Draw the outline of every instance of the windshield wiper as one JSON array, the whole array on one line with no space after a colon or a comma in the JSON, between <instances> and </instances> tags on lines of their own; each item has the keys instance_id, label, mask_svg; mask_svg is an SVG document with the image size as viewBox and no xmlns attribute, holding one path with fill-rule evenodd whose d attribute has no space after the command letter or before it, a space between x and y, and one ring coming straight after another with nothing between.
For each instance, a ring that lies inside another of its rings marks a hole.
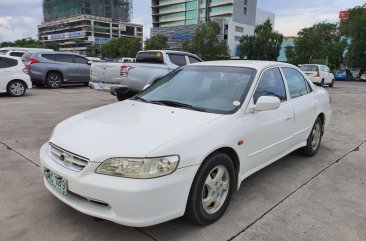
<instances>
[{"instance_id":1,"label":"windshield wiper","mask_svg":"<svg viewBox=\"0 0 366 241\"><path fill-rule=\"evenodd\" d=\"M143 98L138 96L134 96L134 97L130 99L139 101L143 102L148 103L150 102L148 101Z\"/></svg>"},{"instance_id":2,"label":"windshield wiper","mask_svg":"<svg viewBox=\"0 0 366 241\"><path fill-rule=\"evenodd\" d=\"M198 107L183 103L169 100L152 100L154 101L149 101L149 103L158 104L160 104L173 107L179 107L194 110L203 112L207 112L208 111L204 108Z\"/></svg>"}]
</instances>

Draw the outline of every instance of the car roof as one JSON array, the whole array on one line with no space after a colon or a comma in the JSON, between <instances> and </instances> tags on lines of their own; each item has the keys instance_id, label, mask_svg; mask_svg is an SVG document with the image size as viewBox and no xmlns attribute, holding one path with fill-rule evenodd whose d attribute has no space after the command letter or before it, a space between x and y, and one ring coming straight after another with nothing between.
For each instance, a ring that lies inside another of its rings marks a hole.
<instances>
[{"instance_id":1,"label":"car roof","mask_svg":"<svg viewBox=\"0 0 366 241\"><path fill-rule=\"evenodd\" d=\"M297 67L295 66L287 63L272 61L252 60L222 60L220 61L211 61L196 63L195 63L191 65L210 66L223 66L240 67L244 67L258 69L262 69L270 67L280 66L287 67Z\"/></svg>"}]
</instances>

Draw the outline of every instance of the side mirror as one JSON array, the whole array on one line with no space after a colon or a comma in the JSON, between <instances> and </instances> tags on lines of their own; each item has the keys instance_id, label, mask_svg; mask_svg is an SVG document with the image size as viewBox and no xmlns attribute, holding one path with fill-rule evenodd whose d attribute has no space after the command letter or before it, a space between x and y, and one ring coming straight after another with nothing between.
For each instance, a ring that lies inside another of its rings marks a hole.
<instances>
[{"instance_id":1,"label":"side mirror","mask_svg":"<svg viewBox=\"0 0 366 241\"><path fill-rule=\"evenodd\" d=\"M143 89L143 90L147 89L150 85L151 84L146 84Z\"/></svg>"},{"instance_id":2,"label":"side mirror","mask_svg":"<svg viewBox=\"0 0 366 241\"><path fill-rule=\"evenodd\" d=\"M257 101L255 108L255 111L265 111L274 110L279 108L281 103L279 98L278 97L270 96L261 96Z\"/></svg>"},{"instance_id":3,"label":"side mirror","mask_svg":"<svg viewBox=\"0 0 366 241\"><path fill-rule=\"evenodd\" d=\"M93 62L89 60L87 63L87 65L91 65L92 63Z\"/></svg>"}]
</instances>

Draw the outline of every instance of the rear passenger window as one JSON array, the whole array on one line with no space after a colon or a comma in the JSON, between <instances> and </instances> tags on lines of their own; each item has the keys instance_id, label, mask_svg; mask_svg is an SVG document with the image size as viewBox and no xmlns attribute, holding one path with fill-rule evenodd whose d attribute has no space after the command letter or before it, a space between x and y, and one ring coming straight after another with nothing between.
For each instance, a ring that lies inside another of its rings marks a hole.
<instances>
[{"instance_id":1,"label":"rear passenger window","mask_svg":"<svg viewBox=\"0 0 366 241\"><path fill-rule=\"evenodd\" d=\"M295 69L289 68L282 68L282 70L286 79L288 86L291 98L296 98L307 94L312 91L310 90L308 85L307 85L306 81L301 73Z\"/></svg>"},{"instance_id":2,"label":"rear passenger window","mask_svg":"<svg viewBox=\"0 0 366 241\"><path fill-rule=\"evenodd\" d=\"M56 61L56 55L54 54L42 54L42 57L49 60L54 61Z\"/></svg>"},{"instance_id":3,"label":"rear passenger window","mask_svg":"<svg viewBox=\"0 0 366 241\"><path fill-rule=\"evenodd\" d=\"M18 65L18 61L17 60L8 58L0 57L0 68L9 68L14 67Z\"/></svg>"},{"instance_id":4,"label":"rear passenger window","mask_svg":"<svg viewBox=\"0 0 366 241\"><path fill-rule=\"evenodd\" d=\"M73 56L72 59L73 59L73 63L86 64L88 63L88 60L82 57L78 56Z\"/></svg>"},{"instance_id":5,"label":"rear passenger window","mask_svg":"<svg viewBox=\"0 0 366 241\"><path fill-rule=\"evenodd\" d=\"M180 66L183 66L187 64L186 61L185 56L183 55L170 54L168 55L170 60L173 64Z\"/></svg>"},{"instance_id":6,"label":"rear passenger window","mask_svg":"<svg viewBox=\"0 0 366 241\"><path fill-rule=\"evenodd\" d=\"M24 54L24 52L12 52L11 51L10 56L18 57L22 57Z\"/></svg>"},{"instance_id":7,"label":"rear passenger window","mask_svg":"<svg viewBox=\"0 0 366 241\"><path fill-rule=\"evenodd\" d=\"M191 64L201 62L199 59L189 56L188 57Z\"/></svg>"},{"instance_id":8,"label":"rear passenger window","mask_svg":"<svg viewBox=\"0 0 366 241\"><path fill-rule=\"evenodd\" d=\"M72 55L58 54L60 55L56 55L56 61L60 62L69 63L73 63L73 57Z\"/></svg>"},{"instance_id":9,"label":"rear passenger window","mask_svg":"<svg viewBox=\"0 0 366 241\"><path fill-rule=\"evenodd\" d=\"M287 100L285 87L283 79L279 69L277 68L273 68L265 71L262 75L253 98L255 104L259 98L259 97L264 96L273 96L278 97L281 101L282 102Z\"/></svg>"}]
</instances>

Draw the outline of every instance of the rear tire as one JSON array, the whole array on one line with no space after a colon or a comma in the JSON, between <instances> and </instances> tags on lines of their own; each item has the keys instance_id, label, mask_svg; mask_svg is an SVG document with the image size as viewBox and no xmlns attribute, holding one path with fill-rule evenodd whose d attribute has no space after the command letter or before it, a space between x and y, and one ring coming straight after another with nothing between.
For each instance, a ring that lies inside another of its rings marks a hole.
<instances>
[{"instance_id":1,"label":"rear tire","mask_svg":"<svg viewBox=\"0 0 366 241\"><path fill-rule=\"evenodd\" d=\"M333 87L334 85L335 80L333 79L331 83L330 82L329 87Z\"/></svg>"},{"instance_id":2,"label":"rear tire","mask_svg":"<svg viewBox=\"0 0 366 241\"><path fill-rule=\"evenodd\" d=\"M321 87L324 87L324 80L323 78L320 84Z\"/></svg>"},{"instance_id":3,"label":"rear tire","mask_svg":"<svg viewBox=\"0 0 366 241\"><path fill-rule=\"evenodd\" d=\"M314 156L318 151L319 149L323 133L323 124L320 118L318 117L315 122L312 129L310 134L307 140L307 145L299 150L304 155L310 157Z\"/></svg>"},{"instance_id":4,"label":"rear tire","mask_svg":"<svg viewBox=\"0 0 366 241\"><path fill-rule=\"evenodd\" d=\"M61 87L63 80L62 76L58 73L56 72L52 72L47 75L46 83L47 87L54 89L59 88Z\"/></svg>"},{"instance_id":5,"label":"rear tire","mask_svg":"<svg viewBox=\"0 0 366 241\"><path fill-rule=\"evenodd\" d=\"M88 86L87 87L89 86L89 82L83 82L84 86Z\"/></svg>"},{"instance_id":6,"label":"rear tire","mask_svg":"<svg viewBox=\"0 0 366 241\"><path fill-rule=\"evenodd\" d=\"M9 82L7 86L7 93L11 96L15 97L19 97L23 96L26 92L27 87L25 83L22 81L18 80L14 80L10 82Z\"/></svg>"},{"instance_id":7,"label":"rear tire","mask_svg":"<svg viewBox=\"0 0 366 241\"><path fill-rule=\"evenodd\" d=\"M230 202L233 191L235 187L235 173L233 163L229 156L223 153L219 152L208 158L201 166L198 171L192 184L184 216L186 218L194 223L201 225L206 225L217 221L225 212Z\"/></svg>"}]
</instances>

